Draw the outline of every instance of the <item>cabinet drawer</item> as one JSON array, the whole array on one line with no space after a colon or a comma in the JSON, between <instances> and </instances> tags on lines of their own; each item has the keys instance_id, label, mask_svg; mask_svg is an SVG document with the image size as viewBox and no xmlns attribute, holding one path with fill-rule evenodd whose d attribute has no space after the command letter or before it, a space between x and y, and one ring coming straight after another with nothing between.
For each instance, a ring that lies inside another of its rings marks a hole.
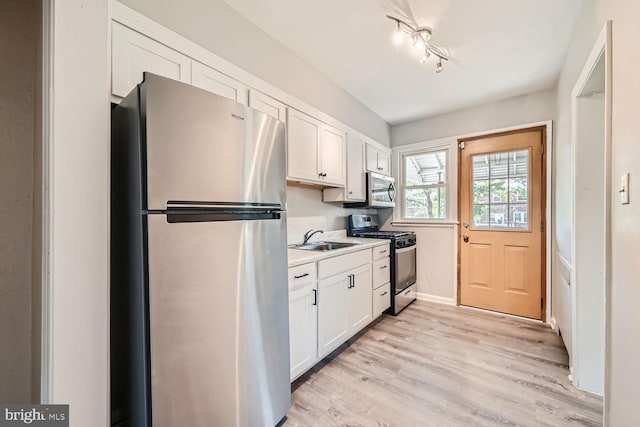
<instances>
[{"instance_id":1,"label":"cabinet drawer","mask_svg":"<svg viewBox=\"0 0 640 427\"><path fill-rule=\"evenodd\" d=\"M306 284L313 283L316 279L316 262L305 264L299 266L288 268L288 279L289 289L293 289Z\"/></svg>"},{"instance_id":2,"label":"cabinet drawer","mask_svg":"<svg viewBox=\"0 0 640 427\"><path fill-rule=\"evenodd\" d=\"M387 259L390 255L390 245L386 244L388 245L378 246L373 248L373 260L376 260L381 259L387 257Z\"/></svg>"},{"instance_id":3,"label":"cabinet drawer","mask_svg":"<svg viewBox=\"0 0 640 427\"><path fill-rule=\"evenodd\" d=\"M381 286L390 281L390 258L387 257L373 262L373 271L372 273L373 277L372 284L372 288L375 289Z\"/></svg>"},{"instance_id":4,"label":"cabinet drawer","mask_svg":"<svg viewBox=\"0 0 640 427\"><path fill-rule=\"evenodd\" d=\"M373 317L375 318L379 316L383 312L390 307L391 296L390 293L390 283L388 283L374 290L373 291Z\"/></svg>"},{"instance_id":5,"label":"cabinet drawer","mask_svg":"<svg viewBox=\"0 0 640 427\"><path fill-rule=\"evenodd\" d=\"M372 250L370 249L360 251L319 261L318 264L318 278L321 279L333 276L346 271L371 262Z\"/></svg>"}]
</instances>

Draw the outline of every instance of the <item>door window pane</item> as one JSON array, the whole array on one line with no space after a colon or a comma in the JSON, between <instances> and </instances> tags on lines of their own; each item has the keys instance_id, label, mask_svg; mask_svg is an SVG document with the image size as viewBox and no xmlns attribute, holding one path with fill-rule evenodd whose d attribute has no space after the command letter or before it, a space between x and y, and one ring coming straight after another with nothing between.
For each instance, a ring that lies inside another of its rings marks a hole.
<instances>
[{"instance_id":1,"label":"door window pane","mask_svg":"<svg viewBox=\"0 0 640 427\"><path fill-rule=\"evenodd\" d=\"M518 150L507 152L477 155L472 157L472 184L473 226L479 228L498 228L529 229L529 150Z\"/></svg>"}]
</instances>

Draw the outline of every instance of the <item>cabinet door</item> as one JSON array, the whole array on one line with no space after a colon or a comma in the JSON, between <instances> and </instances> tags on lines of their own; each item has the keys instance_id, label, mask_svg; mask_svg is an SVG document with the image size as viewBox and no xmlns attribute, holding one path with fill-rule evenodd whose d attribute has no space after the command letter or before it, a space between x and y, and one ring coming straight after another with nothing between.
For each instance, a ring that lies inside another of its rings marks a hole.
<instances>
[{"instance_id":1,"label":"cabinet door","mask_svg":"<svg viewBox=\"0 0 640 427\"><path fill-rule=\"evenodd\" d=\"M369 144L366 144L366 170L369 171L380 173L380 171L378 168L378 150L373 146Z\"/></svg>"},{"instance_id":2,"label":"cabinet door","mask_svg":"<svg viewBox=\"0 0 640 427\"><path fill-rule=\"evenodd\" d=\"M352 291L348 287L349 283L346 274L342 274L323 280L318 283L318 358L320 359L324 357L343 343L348 337L349 308L347 291Z\"/></svg>"},{"instance_id":3,"label":"cabinet door","mask_svg":"<svg viewBox=\"0 0 640 427\"><path fill-rule=\"evenodd\" d=\"M349 305L348 311L349 335L350 336L356 333L371 322L372 318L372 289L371 264L355 269L350 272L353 276L353 287L348 289L349 293L348 297Z\"/></svg>"},{"instance_id":4,"label":"cabinet door","mask_svg":"<svg viewBox=\"0 0 640 427\"><path fill-rule=\"evenodd\" d=\"M352 135L348 135L347 140L347 156L346 169L347 167L346 199L356 201L364 201L366 197L364 156L364 142L360 139Z\"/></svg>"},{"instance_id":5,"label":"cabinet door","mask_svg":"<svg viewBox=\"0 0 640 427\"><path fill-rule=\"evenodd\" d=\"M283 122L286 122L286 105L254 89L250 89L249 94L249 105L250 107L269 115Z\"/></svg>"},{"instance_id":6,"label":"cabinet door","mask_svg":"<svg viewBox=\"0 0 640 427\"><path fill-rule=\"evenodd\" d=\"M315 363L317 359L317 294L317 290L314 282L304 287L290 292L289 298L290 359L291 379L292 381Z\"/></svg>"},{"instance_id":7,"label":"cabinet door","mask_svg":"<svg viewBox=\"0 0 640 427\"><path fill-rule=\"evenodd\" d=\"M112 95L124 98L143 78L143 72L147 71L158 75L187 83L191 83L191 59L168 47L154 40L113 21L112 26Z\"/></svg>"},{"instance_id":8,"label":"cabinet door","mask_svg":"<svg viewBox=\"0 0 640 427\"><path fill-rule=\"evenodd\" d=\"M247 105L248 98L246 86L234 79L207 66L196 61L192 61L191 81L192 85L216 94L236 101L245 105Z\"/></svg>"},{"instance_id":9,"label":"cabinet door","mask_svg":"<svg viewBox=\"0 0 640 427\"><path fill-rule=\"evenodd\" d=\"M378 151L378 158L377 162L378 166L377 168L379 173L389 176L391 176L391 154L383 151Z\"/></svg>"},{"instance_id":10,"label":"cabinet door","mask_svg":"<svg viewBox=\"0 0 640 427\"><path fill-rule=\"evenodd\" d=\"M345 133L329 126L323 125L321 131L321 147L320 151L321 155L320 168L319 172L323 173L323 181L328 184L339 185L344 186L346 181L346 137Z\"/></svg>"},{"instance_id":11,"label":"cabinet door","mask_svg":"<svg viewBox=\"0 0 640 427\"><path fill-rule=\"evenodd\" d=\"M287 127L288 131L287 140L287 175L289 179L297 179L315 182L323 181L319 175L318 167L319 145L321 129L321 122L311 117L292 108L288 108L288 114Z\"/></svg>"}]
</instances>

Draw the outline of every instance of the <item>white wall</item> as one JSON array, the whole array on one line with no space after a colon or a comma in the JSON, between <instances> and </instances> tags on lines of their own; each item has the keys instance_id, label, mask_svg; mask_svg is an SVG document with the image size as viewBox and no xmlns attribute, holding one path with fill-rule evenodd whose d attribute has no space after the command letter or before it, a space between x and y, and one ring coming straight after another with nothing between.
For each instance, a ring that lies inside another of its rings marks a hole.
<instances>
[{"instance_id":1,"label":"white wall","mask_svg":"<svg viewBox=\"0 0 640 427\"><path fill-rule=\"evenodd\" d=\"M640 264L638 260L640 253L640 200L640 146L638 139L640 128L637 105L640 98L640 57L637 53L637 42L640 38L640 27L636 24L640 18L640 2L620 0L592 0L587 2L579 19L563 66L558 85L558 122L556 140L556 209L555 216L558 229L556 237L557 248L566 258L570 258L571 233L570 220L571 177L569 169L561 166L570 163L571 125L571 91L591 49L607 19L613 19L613 56L612 135L613 139L612 168L612 270L607 333L608 347L607 351L605 395L605 421L612 426L640 425L640 408L637 398L640 394L640 365L637 360L640 349L640 311L637 307L640 296ZM617 192L620 182L620 175L625 172L631 172L630 196L631 204L623 206L618 203Z\"/></svg>"},{"instance_id":2,"label":"white wall","mask_svg":"<svg viewBox=\"0 0 640 427\"><path fill-rule=\"evenodd\" d=\"M612 208L612 284L610 304L611 313L610 326L609 388L608 405L608 419L611 426L640 425L640 406L637 401L640 394L640 365L637 358L640 353L640 311L637 306L640 299L640 194L640 122L638 112L638 101L640 97L640 55L638 55L637 42L640 38L640 2L618 0L613 2L613 104L612 108L613 168L612 191L614 202ZM630 205L621 206L617 197L621 174L631 173Z\"/></svg>"},{"instance_id":3,"label":"white wall","mask_svg":"<svg viewBox=\"0 0 640 427\"><path fill-rule=\"evenodd\" d=\"M287 213L289 218L298 217L316 217L321 216L325 218L326 230L330 231L346 229L346 217L351 214L356 214L379 213L376 209L369 210L365 209L346 209L342 207L342 203L326 203L322 201L322 191L317 189L289 185L287 188Z\"/></svg>"},{"instance_id":4,"label":"white wall","mask_svg":"<svg viewBox=\"0 0 640 427\"><path fill-rule=\"evenodd\" d=\"M46 122L52 129L46 153L49 207L48 211L49 279L45 290L45 359L48 365L45 371L43 402L70 404L70 426L75 427L106 426L109 419L108 313L109 307L109 155L110 151L109 134L109 5L108 1L56 0L44 3L50 19L44 27L51 38L48 67L50 83L47 100L53 110Z\"/></svg>"},{"instance_id":5,"label":"white wall","mask_svg":"<svg viewBox=\"0 0 640 427\"><path fill-rule=\"evenodd\" d=\"M426 118L391 126L391 146L396 146L448 137L458 135L463 135L520 125L545 121L555 119L556 103L556 92L554 89L523 95Z\"/></svg>"},{"instance_id":6,"label":"white wall","mask_svg":"<svg viewBox=\"0 0 640 427\"><path fill-rule=\"evenodd\" d=\"M161 0L121 0L124 4L196 43L234 64L332 116L368 136L384 144L389 146L389 127L387 123L340 87L331 81L233 9L222 0L187 0L179 1Z\"/></svg>"}]
</instances>

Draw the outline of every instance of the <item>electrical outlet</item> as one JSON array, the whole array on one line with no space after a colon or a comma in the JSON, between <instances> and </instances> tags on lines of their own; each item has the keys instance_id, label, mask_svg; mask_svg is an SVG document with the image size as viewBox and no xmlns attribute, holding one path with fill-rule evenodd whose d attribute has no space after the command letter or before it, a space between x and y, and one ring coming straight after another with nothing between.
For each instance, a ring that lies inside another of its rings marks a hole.
<instances>
[{"instance_id":1,"label":"electrical outlet","mask_svg":"<svg viewBox=\"0 0 640 427\"><path fill-rule=\"evenodd\" d=\"M627 173L622 175L621 180L621 189L619 190L620 198L620 203L624 205L625 204L629 204L629 173Z\"/></svg>"}]
</instances>

